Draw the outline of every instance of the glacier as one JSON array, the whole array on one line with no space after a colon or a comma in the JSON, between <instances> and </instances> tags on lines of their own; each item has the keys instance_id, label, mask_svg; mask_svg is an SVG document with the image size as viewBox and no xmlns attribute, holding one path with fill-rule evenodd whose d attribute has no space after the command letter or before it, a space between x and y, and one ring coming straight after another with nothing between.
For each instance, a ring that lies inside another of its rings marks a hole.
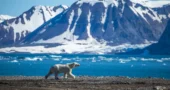
<instances>
[{"instance_id":1,"label":"glacier","mask_svg":"<svg viewBox=\"0 0 170 90\"><path fill-rule=\"evenodd\" d=\"M114 46L109 46L105 44L93 43L87 44L86 41L81 41L83 42L75 43L69 43L57 46L49 47L40 45L32 46L28 46L12 47L0 48L0 53L23 53L40 54L46 53L53 54L77 54L81 53L92 54L101 54L99 55L107 54L111 54L115 53L126 52L131 51L135 49L140 49L138 48L142 49L152 44L148 43L149 44L135 44L137 45L126 44Z\"/></svg>"}]
</instances>

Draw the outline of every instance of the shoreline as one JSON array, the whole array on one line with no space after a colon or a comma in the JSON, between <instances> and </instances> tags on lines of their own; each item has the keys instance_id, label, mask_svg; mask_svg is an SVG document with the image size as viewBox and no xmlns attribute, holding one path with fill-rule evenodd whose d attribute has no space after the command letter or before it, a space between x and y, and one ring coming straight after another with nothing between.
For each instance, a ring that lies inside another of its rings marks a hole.
<instances>
[{"instance_id":1,"label":"shoreline","mask_svg":"<svg viewBox=\"0 0 170 90\"><path fill-rule=\"evenodd\" d=\"M168 78L154 77L136 77L122 76L76 76L75 80L76 79L83 79L87 78L91 79L89 78L94 79L94 78L98 79L101 78L99 79L113 78L120 78L135 79L157 79L166 80L170 81L170 79ZM39 80L46 79L44 77L46 76L30 76L16 75L0 75L0 80L27 80L32 79ZM48 79L52 79L56 78L52 75L48 77L50 78ZM64 79L63 76L59 76L60 80ZM72 78L67 78L70 79Z\"/></svg>"},{"instance_id":2,"label":"shoreline","mask_svg":"<svg viewBox=\"0 0 170 90\"><path fill-rule=\"evenodd\" d=\"M60 76L60 80L54 80L54 77L50 77L49 79L45 80L44 77L40 76L0 76L0 90L119 90L135 90L139 89L140 90L169 90L170 88L170 80L163 79L157 78L137 78L119 77L99 77L83 76L79 76L75 78L77 79L64 79L61 77Z\"/></svg>"}]
</instances>

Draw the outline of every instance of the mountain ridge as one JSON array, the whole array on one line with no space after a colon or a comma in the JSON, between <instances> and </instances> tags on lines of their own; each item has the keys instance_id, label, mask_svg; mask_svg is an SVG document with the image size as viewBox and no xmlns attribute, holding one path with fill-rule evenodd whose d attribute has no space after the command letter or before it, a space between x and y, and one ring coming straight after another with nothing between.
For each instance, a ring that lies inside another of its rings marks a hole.
<instances>
[{"instance_id":1,"label":"mountain ridge","mask_svg":"<svg viewBox=\"0 0 170 90\"><path fill-rule=\"evenodd\" d=\"M157 42L160 38L163 32L170 17L170 5L167 4L161 7L154 8L143 6L142 4L133 2L129 0L88 0L78 0L69 7L69 8L58 14L37 28L32 32L27 35L22 39L13 47L5 48L0 49L0 52L19 52L42 53L84 53L107 54L111 54L131 51L138 48L144 48L153 43Z\"/></svg>"},{"instance_id":2,"label":"mountain ridge","mask_svg":"<svg viewBox=\"0 0 170 90\"><path fill-rule=\"evenodd\" d=\"M6 20L8 20L14 18L15 18L15 17L7 15L0 15L0 23L1 23Z\"/></svg>"},{"instance_id":3,"label":"mountain ridge","mask_svg":"<svg viewBox=\"0 0 170 90\"><path fill-rule=\"evenodd\" d=\"M169 53L170 49L170 20L169 20L166 27L164 32L163 33L159 41L158 42L158 43L152 45L144 49L147 50L149 54L156 55L170 55L170 51Z\"/></svg>"},{"instance_id":4,"label":"mountain ridge","mask_svg":"<svg viewBox=\"0 0 170 90\"><path fill-rule=\"evenodd\" d=\"M170 55L170 51L169 53L170 49L170 39L169 41L170 37L170 20L169 20L165 29L162 35L161 36L160 40L158 42L148 46L142 49L138 49L123 53L119 53L122 54L137 55Z\"/></svg>"},{"instance_id":5,"label":"mountain ridge","mask_svg":"<svg viewBox=\"0 0 170 90\"><path fill-rule=\"evenodd\" d=\"M55 40L52 42L58 43L70 41L83 40L87 40L91 39L91 41L97 40L98 42L102 40L106 41L108 43L115 45L119 45L124 43L128 43L135 44L143 43L146 41L158 41L162 33L162 28L165 28L165 24L170 16L166 15L170 13L169 12L162 15L163 14L157 14L157 11L154 11L154 9L143 6L140 4L136 4L128 0L120 0L109 2L103 0L99 1L98 0L94 1L86 0L80 0L72 4L72 5L67 12L63 15L61 19L52 26L54 28L48 27L42 29L47 31L45 33L41 33L39 37L37 35L31 36L35 39L31 39L27 41L29 42L48 43L48 39ZM49 36L46 34L48 33L52 34ZM96 9L99 8L101 9Z\"/></svg>"},{"instance_id":6,"label":"mountain ridge","mask_svg":"<svg viewBox=\"0 0 170 90\"><path fill-rule=\"evenodd\" d=\"M5 45L12 44L13 44L19 41L25 37L29 33L33 31L41 25L48 21L48 20L52 18L61 12L63 12L66 8L67 10L67 7L63 5L57 6L44 6L40 5L38 6L34 6L27 11L26 11L19 16L15 18L7 20L3 21L5 22L0 23L0 30L1 36L0 34L1 41L0 39L1 44Z\"/></svg>"}]
</instances>

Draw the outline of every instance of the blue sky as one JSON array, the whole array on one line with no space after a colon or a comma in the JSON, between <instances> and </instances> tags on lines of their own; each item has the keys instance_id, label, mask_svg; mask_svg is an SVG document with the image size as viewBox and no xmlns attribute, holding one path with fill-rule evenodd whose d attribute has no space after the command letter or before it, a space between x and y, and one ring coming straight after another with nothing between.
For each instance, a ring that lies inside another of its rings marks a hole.
<instances>
[{"instance_id":1,"label":"blue sky","mask_svg":"<svg viewBox=\"0 0 170 90\"><path fill-rule=\"evenodd\" d=\"M0 15L3 14L5 15L18 16L29 9L33 6L38 5L43 5L54 6L63 4L66 5L70 6L73 2L78 1L76 0L0 0ZM156 0L154 1L158 1L160 0ZM162 1L167 1L164 0L163 0ZM168 2L170 0L167 0Z\"/></svg>"},{"instance_id":2,"label":"blue sky","mask_svg":"<svg viewBox=\"0 0 170 90\"><path fill-rule=\"evenodd\" d=\"M73 2L77 1L75 0L0 0L0 14L2 14L14 16L18 16L24 12L25 11L29 9L33 6L38 5L46 5L51 6L60 5L62 4L70 6Z\"/></svg>"}]
</instances>

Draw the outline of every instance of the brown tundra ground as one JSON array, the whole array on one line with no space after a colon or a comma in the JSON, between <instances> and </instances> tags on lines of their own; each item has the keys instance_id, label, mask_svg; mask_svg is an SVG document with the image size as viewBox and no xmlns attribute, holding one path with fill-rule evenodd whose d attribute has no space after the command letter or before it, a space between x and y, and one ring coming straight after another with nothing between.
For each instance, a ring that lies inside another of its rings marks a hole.
<instances>
[{"instance_id":1,"label":"brown tundra ground","mask_svg":"<svg viewBox=\"0 0 170 90\"><path fill-rule=\"evenodd\" d=\"M161 79L153 78L137 78L119 77L96 77L80 76L75 79L66 79L60 78L60 80L56 80L52 79L55 77L51 77L47 80L44 79L44 77L33 77L15 76L0 76L0 90L170 90L170 80Z\"/></svg>"}]
</instances>

